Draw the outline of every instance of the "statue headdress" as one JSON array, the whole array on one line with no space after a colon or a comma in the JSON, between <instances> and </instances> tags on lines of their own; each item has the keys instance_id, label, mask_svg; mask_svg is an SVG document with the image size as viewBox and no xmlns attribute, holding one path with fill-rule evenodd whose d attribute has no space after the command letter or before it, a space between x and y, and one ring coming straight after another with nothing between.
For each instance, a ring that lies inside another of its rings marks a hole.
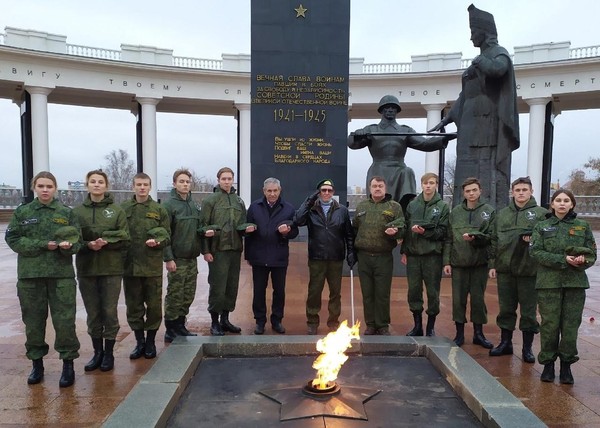
<instances>
[{"instance_id":1,"label":"statue headdress","mask_svg":"<svg viewBox=\"0 0 600 428\"><path fill-rule=\"evenodd\" d=\"M469 17L469 24L471 29L477 29L485 31L486 33L497 37L497 32L493 15L488 12L478 9L472 4L468 7Z\"/></svg>"}]
</instances>

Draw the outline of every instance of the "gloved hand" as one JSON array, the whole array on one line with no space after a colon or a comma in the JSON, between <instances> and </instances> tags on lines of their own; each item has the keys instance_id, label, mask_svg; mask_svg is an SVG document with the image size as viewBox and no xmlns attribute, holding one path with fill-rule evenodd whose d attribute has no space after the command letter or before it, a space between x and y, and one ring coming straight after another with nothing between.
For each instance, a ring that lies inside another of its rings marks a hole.
<instances>
[{"instance_id":1,"label":"gloved hand","mask_svg":"<svg viewBox=\"0 0 600 428\"><path fill-rule=\"evenodd\" d=\"M347 255L346 259L348 266L349 266L351 270L356 263L357 263L358 259L358 258L355 252L349 252Z\"/></svg>"},{"instance_id":2,"label":"gloved hand","mask_svg":"<svg viewBox=\"0 0 600 428\"><path fill-rule=\"evenodd\" d=\"M312 195L307 198L307 205L309 206L313 206L319 197L320 191L317 191Z\"/></svg>"}]
</instances>

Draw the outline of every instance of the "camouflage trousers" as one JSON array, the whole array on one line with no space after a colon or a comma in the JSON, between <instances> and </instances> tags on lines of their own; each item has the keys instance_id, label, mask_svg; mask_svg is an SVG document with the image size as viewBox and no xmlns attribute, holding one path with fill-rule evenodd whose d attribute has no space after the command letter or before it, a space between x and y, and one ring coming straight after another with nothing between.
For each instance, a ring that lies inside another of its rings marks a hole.
<instances>
[{"instance_id":1,"label":"camouflage trousers","mask_svg":"<svg viewBox=\"0 0 600 428\"><path fill-rule=\"evenodd\" d=\"M190 307L195 297L198 271L196 258L192 259L175 259L176 268L176 272L169 272L167 276L168 281L165 299L165 320L171 321L188 315Z\"/></svg>"},{"instance_id":2,"label":"camouflage trousers","mask_svg":"<svg viewBox=\"0 0 600 428\"><path fill-rule=\"evenodd\" d=\"M499 313L495 321L500 328L512 331L516 329L517 315L517 307L520 306L520 313L519 328L521 331L539 333L539 324L536 317L537 307L537 293L535 287L536 277L515 276L508 273L497 272L497 281L499 305Z\"/></svg>"},{"instance_id":3,"label":"camouflage trousers","mask_svg":"<svg viewBox=\"0 0 600 428\"><path fill-rule=\"evenodd\" d=\"M393 259L392 252L376 254L371 254L359 251L358 256L358 270L363 298L363 307L365 323L367 327L371 327L376 329L388 327L390 323L390 303L391 285L393 274Z\"/></svg>"},{"instance_id":4,"label":"camouflage trousers","mask_svg":"<svg viewBox=\"0 0 600 428\"><path fill-rule=\"evenodd\" d=\"M327 323L328 327L337 329L341 312L341 290L343 261L313 260L309 259L308 263L310 275L306 305L306 310L307 324L312 325L319 325L320 321L319 314L322 302L322 292L324 288L325 280L327 280L329 290L328 309L328 316Z\"/></svg>"},{"instance_id":5,"label":"camouflage trousers","mask_svg":"<svg viewBox=\"0 0 600 428\"><path fill-rule=\"evenodd\" d=\"M80 347L75 328L76 298L76 283L74 278L36 278L32 279L19 279L17 283L17 292L22 314L22 319L25 325L26 341L26 354L29 359L34 360L44 357L49 352L49 347L45 340L46 326L49 309L51 314L51 318L55 331L55 338L54 349L59 353L60 359L76 359L79 355L78 351Z\"/></svg>"},{"instance_id":6,"label":"camouflage trousers","mask_svg":"<svg viewBox=\"0 0 600 428\"><path fill-rule=\"evenodd\" d=\"M231 312L235 309L238 292L241 263L241 251L220 251L212 253L214 258L213 262L209 263L209 270L208 279L209 285L208 312L220 313L224 311Z\"/></svg>"},{"instance_id":7,"label":"camouflage trousers","mask_svg":"<svg viewBox=\"0 0 600 428\"><path fill-rule=\"evenodd\" d=\"M422 313L424 307L423 292L423 284L424 284L427 297L427 308L426 313L429 315L438 315L440 311L440 286L442 275L442 256L439 254L431 254L429 255L407 256L407 272L408 290L407 297L410 311L414 313Z\"/></svg>"},{"instance_id":8,"label":"camouflage trousers","mask_svg":"<svg viewBox=\"0 0 600 428\"><path fill-rule=\"evenodd\" d=\"M133 331L140 330L156 330L160 327L162 319L162 276L146 277L127 277L126 275L123 279L127 312L127 320L130 327Z\"/></svg>"},{"instance_id":9,"label":"camouflage trousers","mask_svg":"<svg viewBox=\"0 0 600 428\"><path fill-rule=\"evenodd\" d=\"M553 363L558 357L563 362L570 364L579 361L577 346L578 329L581 324L586 295L584 288L558 288L556 289L538 289L538 306L541 317L540 334L540 351L538 355L539 364Z\"/></svg>"},{"instance_id":10,"label":"camouflage trousers","mask_svg":"<svg viewBox=\"0 0 600 428\"><path fill-rule=\"evenodd\" d=\"M119 323L117 310L118 302L121 291L121 281L122 277L118 275L104 276L78 277L79 288L87 314L87 320L88 334L93 338L102 338L111 340L115 340L120 327Z\"/></svg>"},{"instance_id":11,"label":"camouflage trousers","mask_svg":"<svg viewBox=\"0 0 600 428\"><path fill-rule=\"evenodd\" d=\"M466 312L467 301L470 294L470 318L472 323L477 324L487 324L487 309L484 298L488 276L488 269L486 265L471 267L452 267L452 290L453 312L453 321L463 323L467 323Z\"/></svg>"}]
</instances>

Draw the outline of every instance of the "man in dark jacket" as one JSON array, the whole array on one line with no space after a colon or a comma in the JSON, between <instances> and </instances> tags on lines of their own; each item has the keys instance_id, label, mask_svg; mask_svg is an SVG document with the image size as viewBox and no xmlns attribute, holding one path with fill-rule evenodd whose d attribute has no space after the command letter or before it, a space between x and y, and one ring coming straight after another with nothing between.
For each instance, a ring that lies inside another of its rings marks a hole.
<instances>
[{"instance_id":1,"label":"man in dark jacket","mask_svg":"<svg viewBox=\"0 0 600 428\"><path fill-rule=\"evenodd\" d=\"M308 263L310 275L306 308L308 334L315 335L320 322L319 315L321 307L321 297L326 278L329 288L328 318L327 325L331 331L338 329L341 310L341 287L344 255L350 268L357 262L354 252L354 233L347 208L341 205L333 197L335 191L333 181L328 178L319 182L317 186L317 192L307 198L296 213L296 223L300 226L307 226L309 235L308 240Z\"/></svg>"},{"instance_id":2,"label":"man in dark jacket","mask_svg":"<svg viewBox=\"0 0 600 428\"><path fill-rule=\"evenodd\" d=\"M489 276L497 279L499 306L499 313L495 322L501 329L501 343L489 352L490 356L513 355L512 338L517 319L517 307L520 306L520 315L519 328L522 332L523 340L522 356L524 362L535 363L535 357L532 351L532 345L534 334L539 332L539 324L536 319L537 305L537 293L535 288L537 268L537 262L530 255L528 250L530 238L534 227L538 222L545 220L548 212L545 208L538 206L532 195L532 184L529 177L521 177L512 182L512 202L498 212L495 221L491 244L491 254Z\"/></svg>"},{"instance_id":3,"label":"man in dark jacket","mask_svg":"<svg viewBox=\"0 0 600 428\"><path fill-rule=\"evenodd\" d=\"M246 222L256 224L256 231L245 237L245 258L252 267L253 283L253 300L252 307L256 324L254 333L260 335L264 333L266 321L266 291L270 273L273 290L271 313L270 318L272 329L278 333L285 334L285 329L281 322L284 316L285 292L285 285L289 254L289 248L288 241L298 236L298 228L292 223L295 211L293 206L281 198L281 185L278 179L271 177L264 181L263 189L264 197L252 202L248 209Z\"/></svg>"}]
</instances>

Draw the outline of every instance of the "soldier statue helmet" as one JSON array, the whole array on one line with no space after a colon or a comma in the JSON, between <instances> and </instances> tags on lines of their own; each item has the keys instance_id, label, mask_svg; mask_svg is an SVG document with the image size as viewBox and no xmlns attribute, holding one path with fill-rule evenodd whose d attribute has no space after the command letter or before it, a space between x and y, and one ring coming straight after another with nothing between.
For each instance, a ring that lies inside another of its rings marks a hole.
<instances>
[{"instance_id":1,"label":"soldier statue helmet","mask_svg":"<svg viewBox=\"0 0 600 428\"><path fill-rule=\"evenodd\" d=\"M381 99L379 103L377 111L380 113L382 113L383 108L388 105L392 105L396 107L398 112L399 112L401 111L401 107L399 103L399 101L395 96L391 95L386 95L381 98Z\"/></svg>"}]
</instances>

